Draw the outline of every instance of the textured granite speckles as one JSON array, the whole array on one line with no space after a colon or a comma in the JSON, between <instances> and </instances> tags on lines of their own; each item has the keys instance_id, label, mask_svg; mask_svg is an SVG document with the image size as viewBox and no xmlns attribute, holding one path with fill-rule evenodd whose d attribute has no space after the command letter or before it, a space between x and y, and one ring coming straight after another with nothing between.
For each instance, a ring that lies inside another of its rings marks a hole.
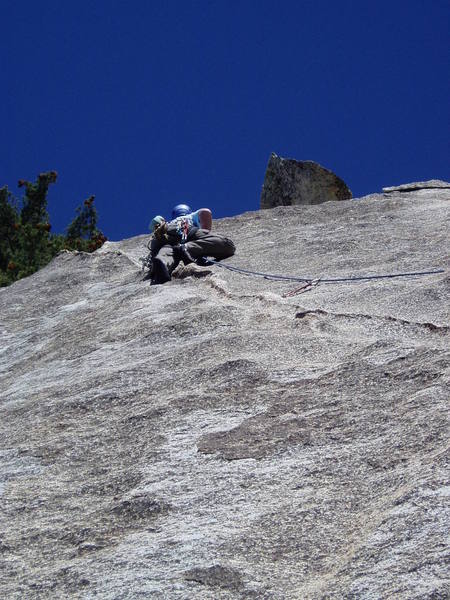
<instances>
[{"instance_id":1,"label":"textured granite speckles","mask_svg":"<svg viewBox=\"0 0 450 600\"><path fill-rule=\"evenodd\" d=\"M64 253L37 274L0 291L0 492L2 496L0 528L0 596L7 598L198 598L444 598L448 590L445 540L449 530L448 497L449 272L419 277L335 285L320 284L308 292L283 299L283 294L299 284L246 276L213 266L200 278L196 269L185 269L169 284L151 287L141 279L139 257L145 254L146 235L119 242L109 242L93 255ZM262 272L318 277L447 268L450 190L430 188L311 206L280 207L216 221L215 228L235 240L238 253L227 263Z\"/></svg>"},{"instance_id":2,"label":"textured granite speckles","mask_svg":"<svg viewBox=\"0 0 450 600\"><path fill-rule=\"evenodd\" d=\"M382 191L386 193L399 192L405 192L418 191L424 189L450 189L450 183L440 180L428 180L428 181L408 183L397 186L385 187Z\"/></svg>"}]
</instances>

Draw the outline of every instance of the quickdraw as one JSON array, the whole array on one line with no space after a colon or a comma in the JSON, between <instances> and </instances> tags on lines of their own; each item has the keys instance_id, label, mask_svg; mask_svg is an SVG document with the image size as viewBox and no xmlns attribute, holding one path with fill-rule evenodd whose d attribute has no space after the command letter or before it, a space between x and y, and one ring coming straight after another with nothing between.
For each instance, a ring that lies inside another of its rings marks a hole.
<instances>
[{"instance_id":1,"label":"quickdraw","mask_svg":"<svg viewBox=\"0 0 450 600\"><path fill-rule=\"evenodd\" d=\"M316 280L311 280L309 281L305 284L286 293L282 295L283 298L292 297L292 296L300 294L310 290L314 287L318 285L320 281L320 279L314 279Z\"/></svg>"}]
</instances>

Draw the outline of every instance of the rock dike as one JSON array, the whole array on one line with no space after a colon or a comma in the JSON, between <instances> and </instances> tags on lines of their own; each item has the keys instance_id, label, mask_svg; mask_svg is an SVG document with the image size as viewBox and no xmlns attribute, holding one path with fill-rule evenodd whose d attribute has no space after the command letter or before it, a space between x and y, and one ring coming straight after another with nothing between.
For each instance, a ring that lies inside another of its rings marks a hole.
<instances>
[{"instance_id":1,"label":"rock dike","mask_svg":"<svg viewBox=\"0 0 450 600\"><path fill-rule=\"evenodd\" d=\"M308 291L284 297L300 284L245 275L214 266L204 277L189 276L153 287L142 281L138 259L145 254L146 235L106 244L94 254L64 253L39 272L0 291L0 598L199 599L448 598L448 475L449 303L448 242L450 188L416 186L412 189L390 188L387 193L311 206L282 206L215 221L214 228L236 241L237 253L227 264L259 272L317 278L375 275L445 269L430 275L318 285Z\"/></svg>"}]
</instances>

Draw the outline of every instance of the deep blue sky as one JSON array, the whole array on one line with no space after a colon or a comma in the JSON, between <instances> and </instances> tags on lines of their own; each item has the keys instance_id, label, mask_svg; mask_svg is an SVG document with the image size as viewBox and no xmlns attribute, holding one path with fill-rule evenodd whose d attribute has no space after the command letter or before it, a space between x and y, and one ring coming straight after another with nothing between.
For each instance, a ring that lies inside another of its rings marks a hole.
<instances>
[{"instance_id":1,"label":"deep blue sky","mask_svg":"<svg viewBox=\"0 0 450 600\"><path fill-rule=\"evenodd\" d=\"M449 49L450 3L446 0L343 0L175 1L9 1L0 0L2 31L0 37L0 71L2 76L0 182L18 194L17 179L34 180L40 171L58 170L59 180L50 190L49 207L53 231L61 231L73 219L75 207L95 193L101 228L112 241L146 232L150 218L157 213L168 215L174 203L187 202L195 208L209 205L217 218L257 209L267 161L272 150L285 157L316 161L343 177L356 197L380 190L383 186L434 178L449 179Z\"/></svg>"}]
</instances>

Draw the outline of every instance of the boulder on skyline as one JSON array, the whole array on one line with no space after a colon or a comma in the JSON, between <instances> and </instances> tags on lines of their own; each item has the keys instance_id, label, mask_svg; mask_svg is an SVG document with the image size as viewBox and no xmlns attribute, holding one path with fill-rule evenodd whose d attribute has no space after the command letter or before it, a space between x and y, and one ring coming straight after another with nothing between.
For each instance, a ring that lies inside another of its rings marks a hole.
<instances>
[{"instance_id":1,"label":"boulder on skyline","mask_svg":"<svg viewBox=\"0 0 450 600\"><path fill-rule=\"evenodd\" d=\"M265 209L277 206L307 205L318 204L329 201L340 200L347 200L352 198L352 193L343 180L327 169L313 161L301 161L293 159L280 157L272 152L267 166L260 201L260 208Z\"/></svg>"}]
</instances>

